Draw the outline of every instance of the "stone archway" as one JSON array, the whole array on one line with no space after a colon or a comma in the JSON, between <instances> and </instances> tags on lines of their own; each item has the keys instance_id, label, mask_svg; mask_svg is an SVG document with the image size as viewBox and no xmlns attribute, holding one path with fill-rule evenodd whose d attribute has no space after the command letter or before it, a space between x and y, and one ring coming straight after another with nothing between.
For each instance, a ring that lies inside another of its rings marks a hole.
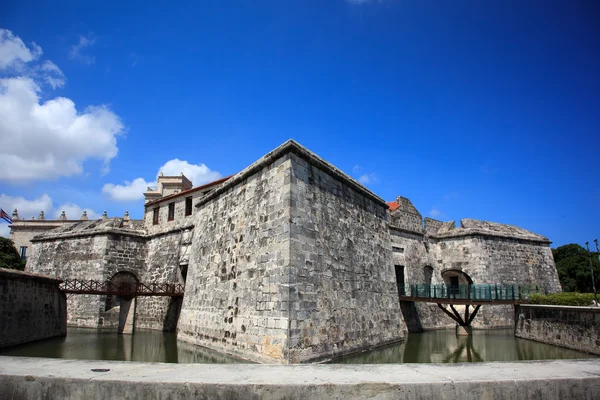
<instances>
[{"instance_id":1,"label":"stone archway","mask_svg":"<svg viewBox=\"0 0 600 400\"><path fill-rule=\"evenodd\" d=\"M123 285L127 286L132 285L139 283L139 280L135 274L131 272L127 271L119 271L112 276L109 282L116 287ZM109 311L111 309L120 305L120 301L122 300L121 296L113 295L108 295L106 298L105 311Z\"/></svg>"},{"instance_id":2,"label":"stone archway","mask_svg":"<svg viewBox=\"0 0 600 400\"><path fill-rule=\"evenodd\" d=\"M119 306L118 321L118 326L117 330L119 334L133 334L135 324L136 298L132 296L109 295L106 299L106 303L105 307L106 311L114 310L115 307ZM119 288L124 291L130 291L135 292L135 286L140 281L134 273L127 271L119 271L111 277L110 282L114 287Z\"/></svg>"},{"instance_id":3,"label":"stone archway","mask_svg":"<svg viewBox=\"0 0 600 400\"><path fill-rule=\"evenodd\" d=\"M460 270L451 269L447 270L444 270L441 275L445 285L448 287L449 295L454 296L458 295L462 292L466 292L468 295L468 286L474 283L472 279L468 274Z\"/></svg>"}]
</instances>

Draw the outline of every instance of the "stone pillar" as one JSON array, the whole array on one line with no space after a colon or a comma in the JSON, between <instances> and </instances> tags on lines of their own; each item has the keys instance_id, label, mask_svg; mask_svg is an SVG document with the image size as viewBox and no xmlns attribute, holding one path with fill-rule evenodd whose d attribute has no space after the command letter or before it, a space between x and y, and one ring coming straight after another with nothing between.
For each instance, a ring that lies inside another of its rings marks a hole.
<instances>
[{"instance_id":1,"label":"stone pillar","mask_svg":"<svg viewBox=\"0 0 600 400\"><path fill-rule=\"evenodd\" d=\"M135 323L136 297L128 297L126 298L120 298L120 304L118 334L134 334Z\"/></svg>"}]
</instances>

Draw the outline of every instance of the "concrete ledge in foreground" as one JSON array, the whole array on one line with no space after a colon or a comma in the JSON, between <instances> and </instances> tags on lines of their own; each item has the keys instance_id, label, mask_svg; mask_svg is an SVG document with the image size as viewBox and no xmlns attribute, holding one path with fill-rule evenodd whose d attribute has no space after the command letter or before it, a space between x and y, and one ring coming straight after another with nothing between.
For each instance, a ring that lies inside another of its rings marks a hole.
<instances>
[{"instance_id":1,"label":"concrete ledge in foreground","mask_svg":"<svg viewBox=\"0 0 600 400\"><path fill-rule=\"evenodd\" d=\"M600 360L577 360L498 363L452 364L344 365L247 365L169 364L105 361L90 361L38 358L0 357L0 386L3 399L13 400L32 399L209 399L213 400L246 399L413 399L531 399L555 400L577 399L600 399ZM92 372L95 370L109 370L105 372Z\"/></svg>"}]
</instances>

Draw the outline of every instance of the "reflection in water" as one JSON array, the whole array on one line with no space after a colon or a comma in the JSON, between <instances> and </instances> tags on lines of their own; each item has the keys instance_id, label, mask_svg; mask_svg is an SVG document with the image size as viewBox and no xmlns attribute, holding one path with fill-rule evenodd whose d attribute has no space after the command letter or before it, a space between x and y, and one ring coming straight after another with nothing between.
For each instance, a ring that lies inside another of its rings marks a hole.
<instances>
[{"instance_id":1,"label":"reflection in water","mask_svg":"<svg viewBox=\"0 0 600 400\"><path fill-rule=\"evenodd\" d=\"M205 348L176 340L176 333L136 329L135 335L118 335L115 330L100 330L80 328L69 328L67 337L49 339L19 346L12 348L0 350L0 355L73 359L111 360L176 363L247 363L248 361L237 358Z\"/></svg>"},{"instance_id":2,"label":"reflection in water","mask_svg":"<svg viewBox=\"0 0 600 400\"><path fill-rule=\"evenodd\" d=\"M456 336L455 330L443 330L409 334L406 342L336 359L332 363L358 364L403 363L443 363L500 361L589 358L595 356L575 351L514 337L512 328L500 330L474 330L472 336ZM50 339L7 349L0 350L0 355L81 359L136 361L176 363L244 363L249 362L225 354L177 340L175 333L164 333L159 331L139 330L133 335L117 335L114 329L104 331L80 328L69 328L67 337Z\"/></svg>"},{"instance_id":3,"label":"reflection in water","mask_svg":"<svg viewBox=\"0 0 600 400\"><path fill-rule=\"evenodd\" d=\"M419 333L410 333L405 342L399 344L387 346L358 354L350 355L331 361L331 363L356 364L405 363L447 363L530 360L561 359L591 358L595 356L589 354L523 339L515 338L512 328L498 330L474 330L472 336L456 336L455 330L442 330Z\"/></svg>"}]
</instances>

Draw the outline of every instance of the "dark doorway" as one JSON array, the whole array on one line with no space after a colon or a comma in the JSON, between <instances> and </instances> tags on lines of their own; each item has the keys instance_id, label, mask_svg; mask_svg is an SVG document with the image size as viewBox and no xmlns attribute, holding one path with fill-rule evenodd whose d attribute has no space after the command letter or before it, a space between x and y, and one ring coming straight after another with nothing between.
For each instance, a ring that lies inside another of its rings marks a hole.
<instances>
[{"instance_id":1,"label":"dark doorway","mask_svg":"<svg viewBox=\"0 0 600 400\"><path fill-rule=\"evenodd\" d=\"M450 294L453 295L457 295L459 292L459 280L458 276L451 276L450 279Z\"/></svg>"},{"instance_id":2,"label":"dark doorway","mask_svg":"<svg viewBox=\"0 0 600 400\"><path fill-rule=\"evenodd\" d=\"M395 269L397 288L399 296L404 296L406 293L405 287L405 283L404 266L395 265Z\"/></svg>"}]
</instances>

